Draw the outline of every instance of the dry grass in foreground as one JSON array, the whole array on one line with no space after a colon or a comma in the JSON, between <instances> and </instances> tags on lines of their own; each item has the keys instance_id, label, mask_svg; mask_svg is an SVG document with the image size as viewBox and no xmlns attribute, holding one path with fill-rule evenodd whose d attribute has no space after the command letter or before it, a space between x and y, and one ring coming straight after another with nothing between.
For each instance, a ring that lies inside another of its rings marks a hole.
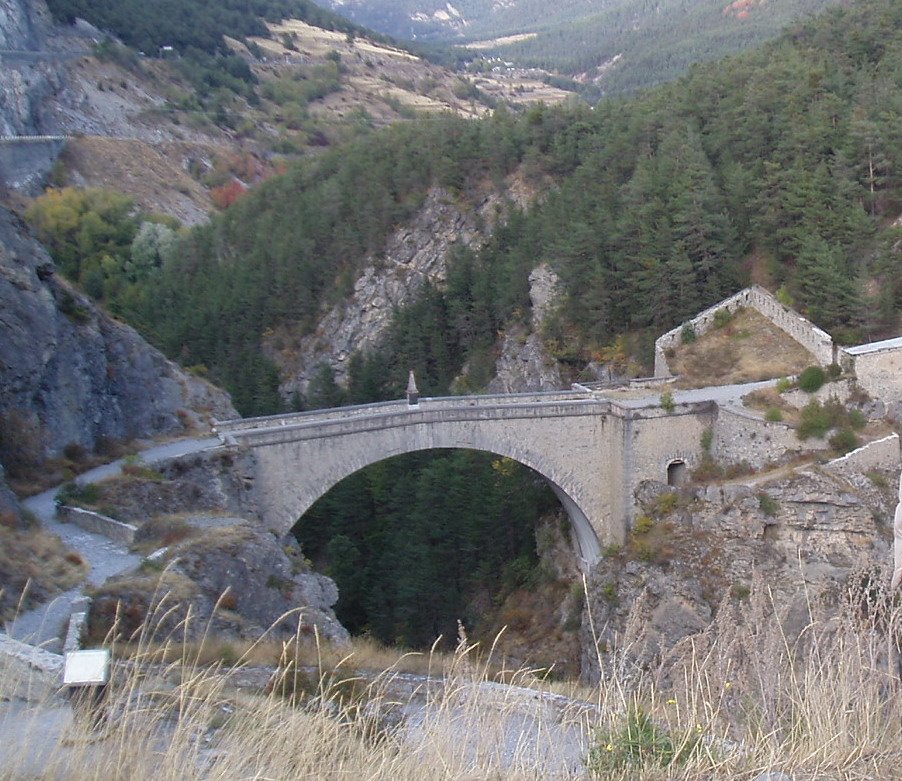
<instances>
[{"instance_id":1,"label":"dry grass in foreground","mask_svg":"<svg viewBox=\"0 0 902 781\"><path fill-rule=\"evenodd\" d=\"M34 716L34 740L56 741L38 777L80 779L358 779L417 781L424 779L512 779L592 778L619 781L750 779L765 770L780 770L795 779L890 781L902 765L902 699L895 644L902 626L902 607L869 581L827 620L812 622L797 639L787 637L761 584L739 613L724 607L711 627L650 662L643 648L641 610L614 652L597 654L601 682L591 689L592 703L544 697L531 690L492 683L490 668L463 636L457 653L447 659L443 680L414 684L390 669L375 677L339 677L342 659L320 676L301 677L289 643L266 693L238 692L242 663L229 670L199 663L195 648L153 637L152 626L166 614L165 599L136 640L138 664L117 667L102 731L90 738L83 723L75 723L54 736ZM22 765L6 764L0 778L36 777L26 766L27 751L18 752ZM11 681L4 677L0 691L11 697Z\"/></svg>"}]
</instances>

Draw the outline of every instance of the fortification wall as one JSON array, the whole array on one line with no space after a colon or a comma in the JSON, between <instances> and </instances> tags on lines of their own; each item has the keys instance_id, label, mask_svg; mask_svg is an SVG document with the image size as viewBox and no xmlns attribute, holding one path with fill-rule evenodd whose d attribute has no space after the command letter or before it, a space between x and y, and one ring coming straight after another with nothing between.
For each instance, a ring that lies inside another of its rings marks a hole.
<instances>
[{"instance_id":1,"label":"fortification wall","mask_svg":"<svg viewBox=\"0 0 902 781\"><path fill-rule=\"evenodd\" d=\"M667 352L679 346L682 340L681 334L684 327L690 324L698 337L714 327L716 313L721 310L733 312L742 307L751 307L768 319L813 354L817 362L825 366L835 362L835 347L832 337L797 313L782 304L761 286L752 286L705 310L694 318L659 337L655 345L655 376L660 377L672 376L667 360Z\"/></svg>"},{"instance_id":2,"label":"fortification wall","mask_svg":"<svg viewBox=\"0 0 902 781\"><path fill-rule=\"evenodd\" d=\"M658 409L644 411L627 420L624 438L624 464L626 473L633 489L645 480L667 482L667 467L675 461L683 461L690 470L700 463L703 453L701 442L703 432L713 424L716 416L714 405L705 405L704 411L699 410L699 405L678 405L672 412Z\"/></svg>"},{"instance_id":3,"label":"fortification wall","mask_svg":"<svg viewBox=\"0 0 902 781\"><path fill-rule=\"evenodd\" d=\"M859 385L873 398L879 399L885 403L902 402L902 346L894 349L889 349L866 353L853 356L853 366Z\"/></svg>"},{"instance_id":4,"label":"fortification wall","mask_svg":"<svg viewBox=\"0 0 902 781\"><path fill-rule=\"evenodd\" d=\"M845 477L855 473L862 473L873 470L888 471L895 473L902 469L902 448L899 435L895 433L885 438L871 442L847 454L824 465L825 469Z\"/></svg>"},{"instance_id":5,"label":"fortification wall","mask_svg":"<svg viewBox=\"0 0 902 781\"><path fill-rule=\"evenodd\" d=\"M797 453L814 450L825 450L830 447L826 440L813 438L803 441L799 440L794 429L780 422L768 422L756 414L734 407L720 407L712 429L711 456L722 464L746 462L757 470L768 464L780 462Z\"/></svg>"}]
</instances>

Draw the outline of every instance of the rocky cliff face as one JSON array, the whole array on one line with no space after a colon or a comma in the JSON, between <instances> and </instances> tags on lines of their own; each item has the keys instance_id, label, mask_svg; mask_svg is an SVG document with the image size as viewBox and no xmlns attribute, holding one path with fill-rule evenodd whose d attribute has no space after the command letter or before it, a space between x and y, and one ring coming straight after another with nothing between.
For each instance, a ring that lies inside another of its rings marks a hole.
<instances>
[{"instance_id":1,"label":"rocky cliff face","mask_svg":"<svg viewBox=\"0 0 902 781\"><path fill-rule=\"evenodd\" d=\"M500 355L496 363L494 379L489 383L488 391L495 393L507 393L558 390L565 386L559 363L549 356L544 348L540 334L544 321L561 299L560 278L546 263L533 270L529 277L532 314L530 328L517 326L507 331L502 341Z\"/></svg>"},{"instance_id":2,"label":"rocky cliff face","mask_svg":"<svg viewBox=\"0 0 902 781\"><path fill-rule=\"evenodd\" d=\"M23 224L7 210L0 210L0 416L7 445L11 436L19 437L21 446L35 448L41 458L56 456L70 443L92 451L102 442L181 433L195 426L203 426L210 417L235 417L227 394L185 373L144 341L134 330L110 318L56 275L53 264L43 248L29 236Z\"/></svg>"},{"instance_id":3,"label":"rocky cliff face","mask_svg":"<svg viewBox=\"0 0 902 781\"><path fill-rule=\"evenodd\" d=\"M164 546L153 558L165 571L161 587L180 603L175 613L182 618L190 608L195 620L191 633L202 633L208 621L220 636L255 638L274 625L275 636L294 637L300 619L302 636L312 632L314 625L322 638L343 643L349 636L331 610L339 595L334 581L312 570L291 535L279 540L257 520L254 487L254 454L234 448L222 448L156 463L153 474L128 474L98 483L99 503L117 518L137 525L136 543L148 550ZM109 628L117 603L133 606L130 631L144 620L160 582L160 573L140 569L107 582L97 594L91 616L93 630L102 636ZM214 606L226 592L218 610Z\"/></svg>"},{"instance_id":4,"label":"rocky cliff face","mask_svg":"<svg viewBox=\"0 0 902 781\"><path fill-rule=\"evenodd\" d=\"M620 550L610 550L591 576L589 602L596 627L604 627L602 641L615 645L614 636L625 634L632 614L633 626L642 626L636 654L650 659L683 639L704 629L726 604L741 607L753 589L759 591L781 621L791 641L810 620L835 612L835 604L846 597L849 581L877 577L890 560L891 508L895 476L874 474L840 477L812 467L762 486L727 485L688 489L679 494L661 484L647 483L639 491L647 515L639 519L629 541ZM596 668L593 645L587 633L584 639L583 673Z\"/></svg>"},{"instance_id":5,"label":"rocky cliff face","mask_svg":"<svg viewBox=\"0 0 902 781\"><path fill-rule=\"evenodd\" d=\"M65 70L62 62L49 57L39 57L34 54L45 49L52 22L45 4L42 0L0 0L0 110L0 135L27 135L53 132L53 128L47 125L45 114L46 101L62 88Z\"/></svg>"},{"instance_id":6,"label":"rocky cliff face","mask_svg":"<svg viewBox=\"0 0 902 781\"><path fill-rule=\"evenodd\" d=\"M457 244L477 250L487 240L498 220L503 218L510 203L525 208L536 196L536 192L519 177L512 176L501 191L486 191L475 203L464 202L438 187L432 189L415 217L391 236L379 258L373 258L358 278L350 296L324 314L313 334L296 340L290 333L276 332L268 341L266 351L279 367L284 380L281 386L282 397L289 399L296 391L304 394L319 365L325 363L331 366L338 384L347 384L350 357L357 350L365 351L377 345L389 327L394 310L413 302L427 283L440 287L444 283L449 252ZM504 342L498 370L500 376L492 388L514 391L558 388L561 382L557 365L545 355L540 338L534 333L557 298L557 281L553 271L543 265L531 278L534 313L532 330L513 329ZM292 341L295 347L276 347Z\"/></svg>"},{"instance_id":7,"label":"rocky cliff face","mask_svg":"<svg viewBox=\"0 0 902 781\"><path fill-rule=\"evenodd\" d=\"M95 594L90 613L89 630L92 637L103 637L110 629L121 604L119 631L126 637L140 627L150 613L153 625L154 604L162 598L171 610L158 611L157 615L165 613L156 629L161 637L168 637L170 632L198 639L207 634L223 639L236 638L258 639L266 630L274 639L287 639L298 635L311 641L315 633L328 642L347 643L349 634L338 621L332 609L338 598L338 590L332 580L311 570L293 540L278 541L267 531L250 523L238 525L214 529L206 534L170 548L160 563L167 566L163 573L134 572L109 580Z\"/></svg>"},{"instance_id":8,"label":"rocky cliff face","mask_svg":"<svg viewBox=\"0 0 902 781\"><path fill-rule=\"evenodd\" d=\"M456 243L473 248L482 244L488 233L486 219L502 200L495 194L470 208L458 202L445 190L433 187L419 211L410 223L398 229L388 239L383 257L371 260L357 280L350 297L325 313L313 334L302 338L298 349L293 351L270 350L285 379L281 386L282 395L289 399L294 392L305 393L310 380L322 362L332 366L338 384L346 385L350 357L357 350L365 351L378 343L390 324L394 310L413 301L427 283L439 285L445 280L447 254Z\"/></svg>"}]
</instances>

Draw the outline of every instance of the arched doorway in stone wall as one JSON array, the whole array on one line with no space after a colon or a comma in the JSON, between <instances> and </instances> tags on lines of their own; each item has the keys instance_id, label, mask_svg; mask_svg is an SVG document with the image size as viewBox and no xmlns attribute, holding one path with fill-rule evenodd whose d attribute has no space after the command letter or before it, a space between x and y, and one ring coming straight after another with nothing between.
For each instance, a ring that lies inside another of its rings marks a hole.
<instances>
[{"instance_id":1,"label":"arched doorway in stone wall","mask_svg":"<svg viewBox=\"0 0 902 781\"><path fill-rule=\"evenodd\" d=\"M686 484L689 480L688 468L686 462L681 459L677 459L670 462L667 467L667 485L675 487L680 487Z\"/></svg>"}]
</instances>

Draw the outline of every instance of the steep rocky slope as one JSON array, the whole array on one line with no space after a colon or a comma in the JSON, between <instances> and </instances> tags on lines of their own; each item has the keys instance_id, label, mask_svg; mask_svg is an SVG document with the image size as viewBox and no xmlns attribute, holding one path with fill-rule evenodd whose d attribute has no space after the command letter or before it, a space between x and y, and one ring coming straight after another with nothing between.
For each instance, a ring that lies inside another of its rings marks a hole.
<instances>
[{"instance_id":1,"label":"steep rocky slope","mask_svg":"<svg viewBox=\"0 0 902 781\"><path fill-rule=\"evenodd\" d=\"M365 353L376 346L389 328L395 311L415 301L427 283L441 288L445 281L449 253L458 245L475 250L482 246L511 207L525 208L539 195L536 186L518 175L509 177L502 188L482 187L474 199L463 198L437 186L431 189L417 213L389 236L379 257L372 257L355 282L352 294L323 313L313 333L299 338L288 329L275 329L265 341L267 352L279 368L283 380L279 390L287 400L296 392L303 394L322 363L330 366L339 385L347 384L350 358L356 350ZM538 332L545 317L554 308L560 294L556 275L545 265L530 278L533 313L531 329L514 330L500 342L496 376L490 389L501 392L556 389L563 382L558 364L545 353Z\"/></svg>"},{"instance_id":2,"label":"steep rocky slope","mask_svg":"<svg viewBox=\"0 0 902 781\"><path fill-rule=\"evenodd\" d=\"M311 641L315 633L326 642L347 643L349 636L331 610L339 595L334 581L309 569L296 543L280 543L269 532L253 524L237 524L224 528L216 528L171 547L158 562L166 567L163 573L148 567L111 579L95 592L90 614L89 634L99 641L107 635L118 615L118 631L127 638L147 621L160 638L184 631L186 636L195 640L209 634L220 639L244 638L255 641L268 631L272 639L287 639L299 635ZM156 604L164 604L164 609L155 611Z\"/></svg>"},{"instance_id":3,"label":"steep rocky slope","mask_svg":"<svg viewBox=\"0 0 902 781\"><path fill-rule=\"evenodd\" d=\"M681 639L704 630L726 605L742 608L752 591L757 591L780 621L791 643L809 622L836 613L836 606L856 587L877 589L889 564L895 473L877 471L841 476L815 466L757 485L730 484L687 488L677 492L661 484L648 483L640 490L646 514L638 519L625 546L609 550L589 579L589 604L603 647L621 647L627 635L635 657L648 660L675 646ZM584 621L583 673L596 668L594 645Z\"/></svg>"},{"instance_id":4,"label":"steep rocky slope","mask_svg":"<svg viewBox=\"0 0 902 781\"><path fill-rule=\"evenodd\" d=\"M305 639L316 629L322 639L343 644L349 637L332 610L339 593L333 580L312 570L293 536L278 539L258 522L254 500L254 462L251 454L218 449L158 462L152 468L126 469L121 476L95 483L97 500L84 504L138 526L134 549L151 555L148 563L108 581L96 591L91 614L91 633L99 639L105 636L117 614L117 603L121 603L119 631L127 635L142 623L157 598L181 604L167 620L182 619L190 606L192 618L188 636L198 636L209 629L218 637L255 639L271 628L274 637L293 637L299 630Z\"/></svg>"},{"instance_id":5,"label":"steep rocky slope","mask_svg":"<svg viewBox=\"0 0 902 781\"><path fill-rule=\"evenodd\" d=\"M56 275L52 261L40 245L33 240L21 222L6 210L0 210L0 417L4 453L16 453L19 459L39 462L62 453L68 445L90 451L106 443L144 437L179 434L205 425L210 417L231 417L235 415L226 393L188 375L147 344L133 329L113 320Z\"/></svg>"}]
</instances>

